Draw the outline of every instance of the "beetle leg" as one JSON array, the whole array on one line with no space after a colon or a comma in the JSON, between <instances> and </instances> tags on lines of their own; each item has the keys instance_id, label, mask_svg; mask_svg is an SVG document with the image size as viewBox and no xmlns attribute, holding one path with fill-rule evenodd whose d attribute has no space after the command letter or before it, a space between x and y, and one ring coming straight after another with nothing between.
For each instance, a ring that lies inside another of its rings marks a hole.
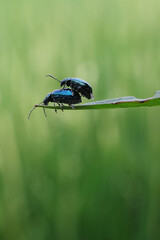
<instances>
[{"instance_id":1,"label":"beetle leg","mask_svg":"<svg viewBox=\"0 0 160 240\"><path fill-rule=\"evenodd\" d=\"M46 110L45 112L45 108L43 108L43 110L45 117L47 117Z\"/></svg>"},{"instance_id":2,"label":"beetle leg","mask_svg":"<svg viewBox=\"0 0 160 240\"><path fill-rule=\"evenodd\" d=\"M75 107L71 104L68 105L73 109L75 109Z\"/></svg>"},{"instance_id":3,"label":"beetle leg","mask_svg":"<svg viewBox=\"0 0 160 240\"><path fill-rule=\"evenodd\" d=\"M63 106L62 102L61 104L62 112L63 110L64 104Z\"/></svg>"},{"instance_id":4,"label":"beetle leg","mask_svg":"<svg viewBox=\"0 0 160 240\"><path fill-rule=\"evenodd\" d=\"M57 113L57 109L55 109L56 114ZM54 106L55 108L55 104L54 102Z\"/></svg>"},{"instance_id":5,"label":"beetle leg","mask_svg":"<svg viewBox=\"0 0 160 240\"><path fill-rule=\"evenodd\" d=\"M61 91L65 89L65 83L63 87L62 88L62 89L59 90Z\"/></svg>"},{"instance_id":6,"label":"beetle leg","mask_svg":"<svg viewBox=\"0 0 160 240\"><path fill-rule=\"evenodd\" d=\"M63 104L62 105L59 103L57 103L62 111L63 113L63 106L62 108Z\"/></svg>"}]
</instances>

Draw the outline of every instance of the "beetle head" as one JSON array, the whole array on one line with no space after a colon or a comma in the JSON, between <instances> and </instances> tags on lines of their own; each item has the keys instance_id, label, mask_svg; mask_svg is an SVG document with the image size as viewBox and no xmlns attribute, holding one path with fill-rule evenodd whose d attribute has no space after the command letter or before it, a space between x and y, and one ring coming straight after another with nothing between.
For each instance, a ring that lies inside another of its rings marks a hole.
<instances>
[{"instance_id":1,"label":"beetle head","mask_svg":"<svg viewBox=\"0 0 160 240\"><path fill-rule=\"evenodd\" d=\"M48 103L52 100L51 95L51 93L48 93L46 97L45 97L43 101L44 105L48 105Z\"/></svg>"},{"instance_id":2,"label":"beetle head","mask_svg":"<svg viewBox=\"0 0 160 240\"><path fill-rule=\"evenodd\" d=\"M67 79L63 79L60 84L61 87L66 85L67 86L69 87L70 85L71 79L69 78L65 78Z\"/></svg>"}]
</instances>

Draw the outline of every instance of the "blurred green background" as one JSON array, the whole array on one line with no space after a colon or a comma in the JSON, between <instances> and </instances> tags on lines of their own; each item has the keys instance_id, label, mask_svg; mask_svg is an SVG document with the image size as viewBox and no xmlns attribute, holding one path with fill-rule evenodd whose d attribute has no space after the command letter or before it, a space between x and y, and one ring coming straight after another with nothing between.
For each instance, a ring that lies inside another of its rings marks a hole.
<instances>
[{"instance_id":1,"label":"blurred green background","mask_svg":"<svg viewBox=\"0 0 160 240\"><path fill-rule=\"evenodd\" d=\"M34 104L41 102L47 93L59 88L58 82L43 76L50 73L60 79L67 77L79 77L90 83L93 88L95 100L125 96L135 96L141 98L152 97L155 91L160 89L160 0L137 0L133 1L121 0L94 0L69 0L11 1L1 1L0 14L0 130L0 240L16 239L27 240L73 240L103 239L115 240L120 239L125 240L160 239L160 124L160 111L158 107L152 108L134 109L75 111L56 112L47 110L48 118L44 117L42 109L36 109L28 122L27 116Z\"/></svg>"}]
</instances>

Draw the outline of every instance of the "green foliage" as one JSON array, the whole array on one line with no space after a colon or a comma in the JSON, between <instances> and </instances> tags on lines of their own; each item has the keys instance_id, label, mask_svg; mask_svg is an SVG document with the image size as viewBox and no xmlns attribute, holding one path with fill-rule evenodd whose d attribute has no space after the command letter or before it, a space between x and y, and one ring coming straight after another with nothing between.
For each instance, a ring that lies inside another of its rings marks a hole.
<instances>
[{"instance_id":1,"label":"green foliage","mask_svg":"<svg viewBox=\"0 0 160 240\"><path fill-rule=\"evenodd\" d=\"M86 80L93 88L93 92L96 100L129 95L145 98L152 95L160 86L160 0L138 0L132 1L120 0L78 0L45 0L12 1L7 0L1 1L0 12L0 124L0 240L7 240L65 240L143 240L160 240L160 230L159 226L160 210L160 108L144 108L118 109L110 111L69 111L61 112L47 111L48 118L43 117L42 109L36 110L29 122L27 116L33 105L42 101L47 93L59 88L59 83L43 77L47 74L51 73L59 79L67 77L77 77ZM142 106L146 103L136 103Z\"/></svg>"}]
</instances>

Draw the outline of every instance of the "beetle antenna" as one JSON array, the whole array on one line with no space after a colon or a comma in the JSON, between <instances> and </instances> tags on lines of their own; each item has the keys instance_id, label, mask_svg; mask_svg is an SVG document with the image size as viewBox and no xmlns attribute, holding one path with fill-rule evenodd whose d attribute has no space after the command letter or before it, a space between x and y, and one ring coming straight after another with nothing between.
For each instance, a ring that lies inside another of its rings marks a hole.
<instances>
[{"instance_id":1,"label":"beetle antenna","mask_svg":"<svg viewBox=\"0 0 160 240\"><path fill-rule=\"evenodd\" d=\"M28 119L29 120L31 114L36 107L35 105L34 108L29 112Z\"/></svg>"},{"instance_id":2,"label":"beetle antenna","mask_svg":"<svg viewBox=\"0 0 160 240\"><path fill-rule=\"evenodd\" d=\"M31 114L33 111L37 106L36 104L30 112L29 111L28 119L29 119ZM43 103L44 102L40 102L39 104Z\"/></svg>"},{"instance_id":3,"label":"beetle antenna","mask_svg":"<svg viewBox=\"0 0 160 240\"><path fill-rule=\"evenodd\" d=\"M61 81L56 78L52 75L50 74L46 75L45 76L45 77L49 77L48 76L56 80L61 83Z\"/></svg>"}]
</instances>

